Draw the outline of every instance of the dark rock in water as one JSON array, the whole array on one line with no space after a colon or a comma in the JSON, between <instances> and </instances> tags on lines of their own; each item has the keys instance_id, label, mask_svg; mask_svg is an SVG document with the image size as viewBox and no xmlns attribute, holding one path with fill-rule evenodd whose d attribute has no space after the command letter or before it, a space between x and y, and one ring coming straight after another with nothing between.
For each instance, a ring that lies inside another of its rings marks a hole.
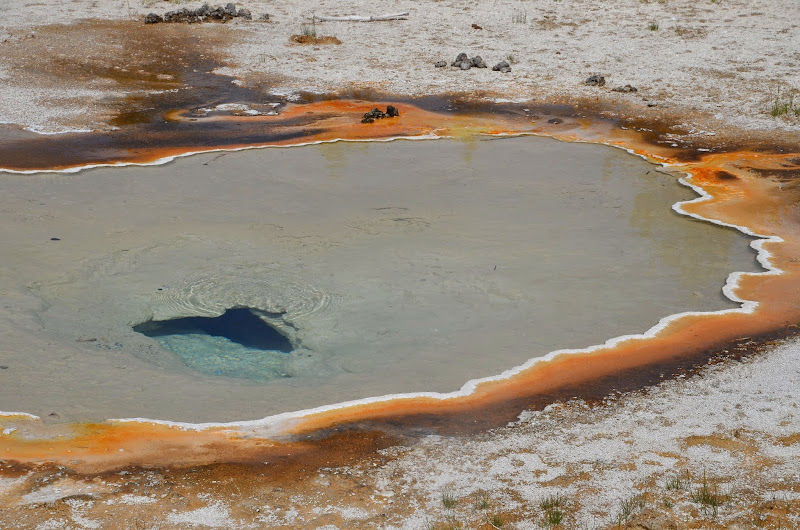
<instances>
[{"instance_id":1,"label":"dark rock in water","mask_svg":"<svg viewBox=\"0 0 800 530\"><path fill-rule=\"evenodd\" d=\"M633 93L638 91L638 89L630 84L627 84L624 86L617 87L612 89L612 91L624 93Z\"/></svg>"},{"instance_id":2,"label":"dark rock in water","mask_svg":"<svg viewBox=\"0 0 800 530\"><path fill-rule=\"evenodd\" d=\"M476 56L471 59L471 64L473 67L480 68L487 68L487 66L483 59L479 56Z\"/></svg>"},{"instance_id":3,"label":"dark rock in water","mask_svg":"<svg viewBox=\"0 0 800 530\"><path fill-rule=\"evenodd\" d=\"M393 117L399 117L399 113L398 109L390 105L385 113L378 108L374 108L370 111L364 114L363 118L360 123L374 123L375 120Z\"/></svg>"},{"instance_id":4,"label":"dark rock in water","mask_svg":"<svg viewBox=\"0 0 800 530\"><path fill-rule=\"evenodd\" d=\"M364 114L362 121L362 123L373 123L377 119L382 119L386 117L386 114L377 108L373 108L372 110Z\"/></svg>"},{"instance_id":5,"label":"dark rock in water","mask_svg":"<svg viewBox=\"0 0 800 530\"><path fill-rule=\"evenodd\" d=\"M459 65L459 66L461 69L462 70L469 70L472 66L471 61L462 61Z\"/></svg>"},{"instance_id":6,"label":"dark rock in water","mask_svg":"<svg viewBox=\"0 0 800 530\"><path fill-rule=\"evenodd\" d=\"M145 24L152 24L159 23L164 21L162 16L159 15L154 13L151 13L145 16Z\"/></svg>"},{"instance_id":7,"label":"dark rock in water","mask_svg":"<svg viewBox=\"0 0 800 530\"><path fill-rule=\"evenodd\" d=\"M460 67L462 62L467 61L471 61L466 53L462 52L463 53L459 53L455 60L451 64L451 66L456 67Z\"/></svg>"},{"instance_id":8,"label":"dark rock in water","mask_svg":"<svg viewBox=\"0 0 800 530\"><path fill-rule=\"evenodd\" d=\"M510 64L507 61L503 60L498 63L494 66L492 68L493 71L499 71L503 73L507 73L511 72Z\"/></svg>"},{"instance_id":9,"label":"dark rock in water","mask_svg":"<svg viewBox=\"0 0 800 530\"><path fill-rule=\"evenodd\" d=\"M51 237L50 240L53 241L60 241L61 239L57 237Z\"/></svg>"},{"instance_id":10,"label":"dark rock in water","mask_svg":"<svg viewBox=\"0 0 800 530\"><path fill-rule=\"evenodd\" d=\"M605 80L603 76L599 75L592 75L583 82L587 86L597 86L601 87L605 85Z\"/></svg>"},{"instance_id":11,"label":"dark rock in water","mask_svg":"<svg viewBox=\"0 0 800 530\"><path fill-rule=\"evenodd\" d=\"M434 66L438 68L446 67L447 66L447 62L442 60L435 62Z\"/></svg>"},{"instance_id":12,"label":"dark rock in water","mask_svg":"<svg viewBox=\"0 0 800 530\"><path fill-rule=\"evenodd\" d=\"M563 120L559 118L553 118L548 120L548 123L553 124L558 124L563 123Z\"/></svg>"},{"instance_id":13,"label":"dark rock in water","mask_svg":"<svg viewBox=\"0 0 800 530\"><path fill-rule=\"evenodd\" d=\"M2 365L1 367L0 365L0 369L4 369L3 370L10 368L8 366L4 365Z\"/></svg>"}]
</instances>

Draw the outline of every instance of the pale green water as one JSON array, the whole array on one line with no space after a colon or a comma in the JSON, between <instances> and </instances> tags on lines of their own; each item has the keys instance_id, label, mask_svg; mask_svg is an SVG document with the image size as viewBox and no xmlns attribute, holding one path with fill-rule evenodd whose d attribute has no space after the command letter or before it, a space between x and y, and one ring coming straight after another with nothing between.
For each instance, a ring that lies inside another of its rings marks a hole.
<instances>
[{"instance_id":1,"label":"pale green water","mask_svg":"<svg viewBox=\"0 0 800 530\"><path fill-rule=\"evenodd\" d=\"M555 349L588 346L618 335L645 331L662 317L675 312L733 307L720 292L729 271L758 269L746 238L734 231L681 217L669 205L695 195L640 159L604 146L568 144L537 138L474 141L400 141L388 143L350 143L193 156L159 167L94 169L73 175L2 176L0 222L5 226L0 281L4 303L0 311L0 375L0 410L20 410L60 420L144 417L188 421L218 421L259 418L274 413L389 393L456 390L469 379L495 374ZM291 353L263 355L206 335L148 338L131 328L146 321L221 314L234 307L255 308L296 347Z\"/></svg>"}]
</instances>

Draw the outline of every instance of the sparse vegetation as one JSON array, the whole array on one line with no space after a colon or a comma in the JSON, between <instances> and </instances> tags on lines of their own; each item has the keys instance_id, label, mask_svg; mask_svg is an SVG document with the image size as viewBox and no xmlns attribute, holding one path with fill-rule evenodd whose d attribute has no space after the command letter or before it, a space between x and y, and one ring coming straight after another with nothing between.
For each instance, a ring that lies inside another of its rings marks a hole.
<instances>
[{"instance_id":1,"label":"sparse vegetation","mask_svg":"<svg viewBox=\"0 0 800 530\"><path fill-rule=\"evenodd\" d=\"M705 471L703 475L703 480L700 487L692 493L691 497L693 501L701 505L703 509L706 513L710 513L714 516L718 514L718 509L728 497L719 493L716 485L711 485L707 479Z\"/></svg>"},{"instance_id":2,"label":"sparse vegetation","mask_svg":"<svg viewBox=\"0 0 800 530\"><path fill-rule=\"evenodd\" d=\"M659 28L659 24L656 22L654 21L649 24L649 30L652 31L657 31Z\"/></svg>"},{"instance_id":3,"label":"sparse vegetation","mask_svg":"<svg viewBox=\"0 0 800 530\"><path fill-rule=\"evenodd\" d=\"M323 44L341 44L341 41L337 38L333 36L318 36L316 29L315 19L312 18L312 23L307 23L302 25L300 34L295 34L290 37L290 41L301 44L312 44L316 45Z\"/></svg>"},{"instance_id":4,"label":"sparse vegetation","mask_svg":"<svg viewBox=\"0 0 800 530\"><path fill-rule=\"evenodd\" d=\"M448 509L452 509L458 504L458 500L452 491L448 489L441 490L441 501L443 506Z\"/></svg>"},{"instance_id":5,"label":"sparse vegetation","mask_svg":"<svg viewBox=\"0 0 800 530\"><path fill-rule=\"evenodd\" d=\"M317 38L316 26L314 21L310 24L303 24L302 26L301 33L303 36Z\"/></svg>"},{"instance_id":6,"label":"sparse vegetation","mask_svg":"<svg viewBox=\"0 0 800 530\"><path fill-rule=\"evenodd\" d=\"M512 22L518 24L527 24L527 11L521 10L514 10L512 17Z\"/></svg>"},{"instance_id":7,"label":"sparse vegetation","mask_svg":"<svg viewBox=\"0 0 800 530\"><path fill-rule=\"evenodd\" d=\"M795 104L794 100L795 96L794 92L790 92L788 95L783 95L778 93L772 103L770 111L770 115L774 117L778 117L786 115L793 115L800 118L800 105Z\"/></svg>"},{"instance_id":8,"label":"sparse vegetation","mask_svg":"<svg viewBox=\"0 0 800 530\"><path fill-rule=\"evenodd\" d=\"M626 514L626 519L635 512L634 511L643 509L646 505L644 495L635 495L630 498L621 501L621 511Z\"/></svg>"},{"instance_id":9,"label":"sparse vegetation","mask_svg":"<svg viewBox=\"0 0 800 530\"><path fill-rule=\"evenodd\" d=\"M544 523L548 526L553 527L561 524L564 518L564 510L565 500L558 494L547 497L541 500L539 504L540 508L544 511Z\"/></svg>"},{"instance_id":10,"label":"sparse vegetation","mask_svg":"<svg viewBox=\"0 0 800 530\"><path fill-rule=\"evenodd\" d=\"M492 527L497 528L502 528L505 523L505 521L502 516L498 514L493 514L488 521L488 522Z\"/></svg>"},{"instance_id":11,"label":"sparse vegetation","mask_svg":"<svg viewBox=\"0 0 800 530\"><path fill-rule=\"evenodd\" d=\"M559 525L563 520L564 516L562 511L558 508L555 508L547 512L546 511L545 521L547 525L553 527Z\"/></svg>"},{"instance_id":12,"label":"sparse vegetation","mask_svg":"<svg viewBox=\"0 0 800 530\"><path fill-rule=\"evenodd\" d=\"M440 530L463 530L463 525L453 517L449 517Z\"/></svg>"},{"instance_id":13,"label":"sparse vegetation","mask_svg":"<svg viewBox=\"0 0 800 530\"><path fill-rule=\"evenodd\" d=\"M488 492L484 491L479 491L476 496L474 506L476 510L487 510L490 506L490 500Z\"/></svg>"},{"instance_id":14,"label":"sparse vegetation","mask_svg":"<svg viewBox=\"0 0 800 530\"><path fill-rule=\"evenodd\" d=\"M684 490L688 486L688 481L681 479L680 475L676 475L667 481L665 486L667 490L680 491Z\"/></svg>"},{"instance_id":15,"label":"sparse vegetation","mask_svg":"<svg viewBox=\"0 0 800 530\"><path fill-rule=\"evenodd\" d=\"M620 501L620 510L614 518L613 523L616 527L621 528L636 511L644 508L646 504L644 495L642 493Z\"/></svg>"},{"instance_id":16,"label":"sparse vegetation","mask_svg":"<svg viewBox=\"0 0 800 530\"><path fill-rule=\"evenodd\" d=\"M546 497L542 500L539 505L542 510L547 511L556 508L560 508L563 506L564 502L563 498L558 494Z\"/></svg>"}]
</instances>

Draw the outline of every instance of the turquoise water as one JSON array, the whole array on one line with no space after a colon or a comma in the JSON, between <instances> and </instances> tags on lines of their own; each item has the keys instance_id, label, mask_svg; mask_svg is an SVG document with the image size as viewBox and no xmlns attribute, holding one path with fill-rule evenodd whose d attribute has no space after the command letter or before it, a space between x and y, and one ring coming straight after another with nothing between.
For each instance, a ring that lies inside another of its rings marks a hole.
<instances>
[{"instance_id":1,"label":"turquoise water","mask_svg":"<svg viewBox=\"0 0 800 530\"><path fill-rule=\"evenodd\" d=\"M253 311L245 307L228 310L218 317L190 317L160 321L150 321L133 327L134 331L156 339L162 347L180 356L188 367L206 375L236 377L261 382L287 376L285 364L287 356L295 348L286 337L270 326Z\"/></svg>"}]
</instances>

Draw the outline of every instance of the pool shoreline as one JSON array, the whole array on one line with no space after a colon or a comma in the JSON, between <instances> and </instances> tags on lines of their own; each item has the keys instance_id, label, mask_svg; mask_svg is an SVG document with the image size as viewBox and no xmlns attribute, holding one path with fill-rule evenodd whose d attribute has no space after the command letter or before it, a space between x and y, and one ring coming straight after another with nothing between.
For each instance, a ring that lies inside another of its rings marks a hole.
<instances>
[{"instance_id":1,"label":"pool shoreline","mask_svg":"<svg viewBox=\"0 0 800 530\"><path fill-rule=\"evenodd\" d=\"M701 352L731 350L730 344L756 345L753 336L764 336L765 343L792 332L792 327L800 318L800 314L786 313L786 306L770 310L770 299L756 299L765 306L745 302L745 308L707 314L671 315L643 336L614 338L601 345L577 351L555 352L492 378L468 382L458 393L387 396L278 415L259 420L218 424L185 424L146 419L109 420L106 425L74 427L75 432L102 434L84 455L86 462L76 467L96 472L132 465L179 465L168 454L181 444L214 443L224 447L217 453L204 455L210 461L250 461L263 457L250 444L251 437L276 443L281 453L298 441L350 429L349 425L368 432L391 425L390 430L472 434L507 423L533 402L547 406L534 396L565 395L563 388L577 388L590 382L622 377L616 374L675 363L685 369L686 361ZM763 198L774 183L747 172L746 163L751 156L757 169L791 165L794 155L783 153L711 151L682 146L676 148L653 139L653 130L634 131L607 120L594 121L576 111L573 118L545 119L518 104L516 112L503 112L499 117L491 112L455 116L416 109L399 103L402 117L375 127L361 125L357 120L362 110L377 103L346 100L297 105L272 120L317 112L328 127L301 144L337 141L371 141L370 134L385 142L397 138L461 137L475 135L541 135L567 141L597 143L618 147L674 170L692 174L691 187L708 194L681 204L682 213L754 233L771 232L761 218L742 226L736 224L736 208L742 196ZM793 233L779 235L788 241L778 244L777 233L755 245L762 265L770 267L768 255L773 254L777 263L765 272L731 276L725 294L749 300L753 289L760 290L770 277L789 281L800 272L786 266L787 249L799 244ZM7 437L6 460L19 463L72 462L82 459L68 447L77 440L48 440L47 444L60 446L40 453L36 449L48 436L31 443L12 434ZM168 451L141 450L135 439L146 431L150 439L162 437ZM112 437L122 453L105 460L102 440ZM464 431L465 418L477 415L495 418ZM162 157L146 163L158 163L197 152L191 150ZM203 463L194 456L189 457L183 466ZM718 179L721 171L736 178ZM766 313L765 322L759 323L759 311ZM236 146L218 150L252 148ZM609 360L615 359L615 367L609 368ZM782 267L787 274L775 276ZM699 337L688 343L684 337ZM189 431L195 431L196 440L192 440ZM404 134L411 130L418 136Z\"/></svg>"}]
</instances>

